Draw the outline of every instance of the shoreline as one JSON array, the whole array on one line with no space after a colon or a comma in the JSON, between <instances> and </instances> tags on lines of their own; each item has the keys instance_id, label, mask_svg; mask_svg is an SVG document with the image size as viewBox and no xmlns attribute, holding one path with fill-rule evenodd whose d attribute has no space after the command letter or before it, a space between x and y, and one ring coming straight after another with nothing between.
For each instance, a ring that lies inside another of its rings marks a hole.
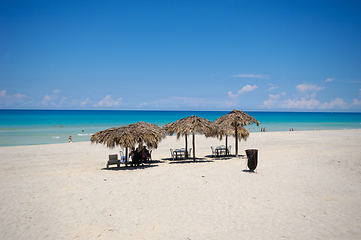
<instances>
[{"instance_id":1,"label":"shoreline","mask_svg":"<svg viewBox=\"0 0 361 240\"><path fill-rule=\"evenodd\" d=\"M141 121L147 122L162 126L170 122L174 122L182 118L194 115L213 121L229 112L227 111L173 111L169 112L157 111L104 111L100 112L94 111L59 111L55 110L49 111L20 111L2 111L0 121L0 147L11 146L36 145L62 143L67 143L70 135L72 138L73 142L79 142L88 141L90 136L86 134L92 134L112 127L121 126ZM361 113L356 113L340 112L336 113L326 112L277 112L259 111L248 113L260 122L260 127L253 124L245 126L251 133L261 132L261 128L265 128L269 131L273 132L275 131L280 132L287 131L291 128L297 131L309 131L317 129L326 130L361 129Z\"/></svg>"},{"instance_id":2,"label":"shoreline","mask_svg":"<svg viewBox=\"0 0 361 240\"><path fill-rule=\"evenodd\" d=\"M295 132L305 132L324 131L349 131L347 130L354 131L360 131L361 129L355 128L347 128L345 129L323 129L305 130L297 130L291 131L287 130L279 131L273 131L259 132L261 131L254 132L250 132L250 136L254 134L271 133L276 133ZM4 146L0 146L0 150L2 148L10 147L14 147L33 146L42 146L62 144L69 144L69 142L64 142L62 143L48 143L36 144L18 145ZM81 143L90 142L90 139L91 135L89 135L89 140L85 141L73 141L72 144L75 143ZM196 133L196 137L197 136L201 134ZM172 137L173 136L167 136L166 138ZM242 142L244 141L243 139Z\"/></svg>"},{"instance_id":3,"label":"shoreline","mask_svg":"<svg viewBox=\"0 0 361 240\"><path fill-rule=\"evenodd\" d=\"M170 161L170 148L184 147L184 138L177 140L175 136L164 139L152 153L153 163L138 167L104 168L109 154L119 153L119 148L109 149L102 145L97 145L86 142L4 147L0 148L0 172L2 177L0 184L0 239L7 239L204 239L279 239L283 238L298 239L357 239L361 234L361 136L361 130L324 130L320 131L268 132L252 133L248 139L239 143L239 153L244 155L244 149L259 149L257 173L246 172L247 161L243 158L212 158L210 146L224 145L224 140L220 141L200 135L196 136L196 161ZM234 147L234 138L229 138L228 144Z\"/></svg>"}]
</instances>

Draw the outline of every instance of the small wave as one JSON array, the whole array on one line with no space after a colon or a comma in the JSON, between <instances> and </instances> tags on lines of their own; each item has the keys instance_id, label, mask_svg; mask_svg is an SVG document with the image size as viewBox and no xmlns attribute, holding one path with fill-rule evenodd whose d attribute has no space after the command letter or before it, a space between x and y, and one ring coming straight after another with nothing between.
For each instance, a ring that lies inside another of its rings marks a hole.
<instances>
[{"instance_id":1,"label":"small wave","mask_svg":"<svg viewBox=\"0 0 361 240\"><path fill-rule=\"evenodd\" d=\"M79 136L85 136L92 135L94 134L76 134Z\"/></svg>"},{"instance_id":2,"label":"small wave","mask_svg":"<svg viewBox=\"0 0 361 240\"><path fill-rule=\"evenodd\" d=\"M59 138L61 137L59 136L54 136L52 138L60 139Z\"/></svg>"}]
</instances>

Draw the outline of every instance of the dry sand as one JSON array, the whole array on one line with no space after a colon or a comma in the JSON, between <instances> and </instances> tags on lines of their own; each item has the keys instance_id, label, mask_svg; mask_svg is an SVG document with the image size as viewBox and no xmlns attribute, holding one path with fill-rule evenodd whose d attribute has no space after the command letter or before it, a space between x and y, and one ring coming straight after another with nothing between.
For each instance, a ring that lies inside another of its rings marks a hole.
<instances>
[{"instance_id":1,"label":"dry sand","mask_svg":"<svg viewBox=\"0 0 361 240\"><path fill-rule=\"evenodd\" d=\"M154 163L137 168L104 169L109 154L116 153L119 149L108 150L104 145L91 145L90 142L32 146L0 147L0 200L0 239L207 239L361 239L361 130L335 130L328 131L251 133L249 140L239 144L240 153L244 154L244 149L255 148L259 149L259 164L255 173L246 172L246 160L242 158L215 159L208 157L211 153L210 147L225 144L215 139L196 136L196 151L197 161L169 161L169 148L182 148L185 140L167 137L153 153ZM234 138L229 140L234 154Z\"/></svg>"}]
</instances>

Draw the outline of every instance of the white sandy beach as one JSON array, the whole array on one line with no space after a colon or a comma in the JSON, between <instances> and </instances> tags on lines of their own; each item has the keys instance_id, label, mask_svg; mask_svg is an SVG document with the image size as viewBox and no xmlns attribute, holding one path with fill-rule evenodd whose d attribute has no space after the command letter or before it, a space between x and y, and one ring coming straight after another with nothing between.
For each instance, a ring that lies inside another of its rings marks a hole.
<instances>
[{"instance_id":1,"label":"white sandy beach","mask_svg":"<svg viewBox=\"0 0 361 240\"><path fill-rule=\"evenodd\" d=\"M93 145L89 142L31 146L0 147L0 200L0 239L207 239L361 239L361 130L334 130L328 131L252 133L246 142L242 141L239 146L240 153L244 154L244 149L255 148L259 150L257 173L245 172L246 160L242 158L216 159L208 157L211 153L210 147L225 144L215 139L196 135L196 154L198 161L169 161L171 148L181 148L184 144L184 138L167 137L153 153L154 163L137 168L105 169L108 154L117 153L120 149L109 150L104 145ZM234 155L234 138L228 140Z\"/></svg>"}]
</instances>

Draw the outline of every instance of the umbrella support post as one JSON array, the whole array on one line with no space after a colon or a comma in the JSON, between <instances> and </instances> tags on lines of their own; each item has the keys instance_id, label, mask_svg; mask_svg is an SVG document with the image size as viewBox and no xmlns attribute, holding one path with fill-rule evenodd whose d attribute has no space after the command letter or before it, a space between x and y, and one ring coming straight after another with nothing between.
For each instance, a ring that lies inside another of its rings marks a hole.
<instances>
[{"instance_id":1,"label":"umbrella support post","mask_svg":"<svg viewBox=\"0 0 361 240\"><path fill-rule=\"evenodd\" d=\"M225 141L226 151L226 155L227 157L229 153L228 152L228 140L227 142L228 138L227 140L228 136L227 135Z\"/></svg>"},{"instance_id":2,"label":"umbrella support post","mask_svg":"<svg viewBox=\"0 0 361 240\"><path fill-rule=\"evenodd\" d=\"M193 131L193 142L192 140L193 148L193 161L195 161L195 134Z\"/></svg>"},{"instance_id":3,"label":"umbrella support post","mask_svg":"<svg viewBox=\"0 0 361 240\"><path fill-rule=\"evenodd\" d=\"M185 135L185 159L188 159L188 148L187 139L187 135Z\"/></svg>"},{"instance_id":4,"label":"umbrella support post","mask_svg":"<svg viewBox=\"0 0 361 240\"><path fill-rule=\"evenodd\" d=\"M125 162L125 166L128 167L128 149L126 146L125 153L125 160L126 158Z\"/></svg>"},{"instance_id":5,"label":"umbrella support post","mask_svg":"<svg viewBox=\"0 0 361 240\"><path fill-rule=\"evenodd\" d=\"M237 159L238 156L238 135L237 126L235 129L235 155Z\"/></svg>"}]
</instances>

